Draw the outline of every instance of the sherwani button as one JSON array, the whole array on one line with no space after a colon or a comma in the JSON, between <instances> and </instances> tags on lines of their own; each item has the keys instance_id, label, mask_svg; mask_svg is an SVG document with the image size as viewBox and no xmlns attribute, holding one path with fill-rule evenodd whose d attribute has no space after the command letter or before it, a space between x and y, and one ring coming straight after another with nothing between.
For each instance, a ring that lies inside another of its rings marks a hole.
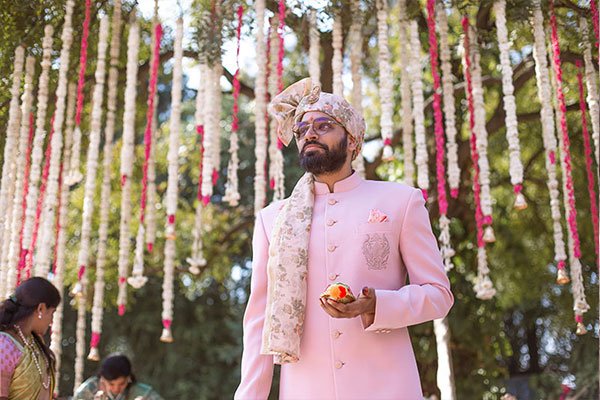
<instances>
[{"instance_id":1,"label":"sherwani button","mask_svg":"<svg viewBox=\"0 0 600 400\"><path fill-rule=\"evenodd\" d=\"M328 251L331 252L336 251L334 250L338 247L335 245L329 245L328 247Z\"/></svg>"},{"instance_id":2,"label":"sherwani button","mask_svg":"<svg viewBox=\"0 0 600 400\"><path fill-rule=\"evenodd\" d=\"M336 331L333 332L333 338L335 339L339 338L342 333L342 332L336 330Z\"/></svg>"},{"instance_id":3,"label":"sherwani button","mask_svg":"<svg viewBox=\"0 0 600 400\"><path fill-rule=\"evenodd\" d=\"M335 367L336 369L340 369L342 368L344 364L340 361L336 361L335 363Z\"/></svg>"},{"instance_id":4,"label":"sherwani button","mask_svg":"<svg viewBox=\"0 0 600 400\"><path fill-rule=\"evenodd\" d=\"M328 200L328 204L331 205L335 205L338 201L335 199L331 198Z\"/></svg>"},{"instance_id":5,"label":"sherwani button","mask_svg":"<svg viewBox=\"0 0 600 400\"><path fill-rule=\"evenodd\" d=\"M328 276L329 280L333 281L334 280L340 275L336 273L330 273Z\"/></svg>"},{"instance_id":6,"label":"sherwani button","mask_svg":"<svg viewBox=\"0 0 600 400\"><path fill-rule=\"evenodd\" d=\"M333 226L337 221L332 219L330 219L327 221L327 225L329 226Z\"/></svg>"}]
</instances>

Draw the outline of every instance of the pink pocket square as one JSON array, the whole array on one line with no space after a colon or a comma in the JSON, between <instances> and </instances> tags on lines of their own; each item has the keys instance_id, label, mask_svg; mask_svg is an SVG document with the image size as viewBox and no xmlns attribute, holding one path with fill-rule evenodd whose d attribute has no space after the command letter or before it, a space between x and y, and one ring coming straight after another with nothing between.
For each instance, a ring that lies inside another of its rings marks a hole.
<instances>
[{"instance_id":1,"label":"pink pocket square","mask_svg":"<svg viewBox=\"0 0 600 400\"><path fill-rule=\"evenodd\" d=\"M367 223L375 223L384 222L388 220L388 217L384 213L379 210L375 209L371 209L370 212Z\"/></svg>"}]
</instances>

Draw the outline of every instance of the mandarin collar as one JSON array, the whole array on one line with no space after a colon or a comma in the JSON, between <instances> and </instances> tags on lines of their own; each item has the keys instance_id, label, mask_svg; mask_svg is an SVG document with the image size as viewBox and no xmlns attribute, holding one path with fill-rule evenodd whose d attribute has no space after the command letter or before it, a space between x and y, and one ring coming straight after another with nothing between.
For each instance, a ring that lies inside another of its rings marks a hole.
<instances>
[{"instance_id":1,"label":"mandarin collar","mask_svg":"<svg viewBox=\"0 0 600 400\"><path fill-rule=\"evenodd\" d=\"M362 177L355 171L350 175L350 176L340 181L334 183L333 193L337 193L349 191L354 189L360 185L363 181ZM315 194L318 195L330 194L329 188L326 183L318 182L315 180L314 182Z\"/></svg>"}]
</instances>

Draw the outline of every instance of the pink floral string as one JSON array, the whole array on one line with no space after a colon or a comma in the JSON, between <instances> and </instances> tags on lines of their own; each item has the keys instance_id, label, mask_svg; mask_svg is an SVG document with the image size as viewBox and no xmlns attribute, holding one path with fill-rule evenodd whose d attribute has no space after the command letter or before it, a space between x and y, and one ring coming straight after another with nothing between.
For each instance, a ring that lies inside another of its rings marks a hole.
<instances>
[{"instance_id":1,"label":"pink floral string","mask_svg":"<svg viewBox=\"0 0 600 400\"><path fill-rule=\"evenodd\" d=\"M34 114L30 112L29 119L29 133L27 150L25 155L26 159L25 162L24 177L22 195L22 223L19 238L20 257L17 269L17 281L16 285L19 286L21 282L22 273L25 265L26 252L24 255L23 242L23 232L26 218L27 198L29 186L29 177L31 165L31 159L32 145L35 127L34 122Z\"/></svg>"},{"instance_id":2,"label":"pink floral string","mask_svg":"<svg viewBox=\"0 0 600 400\"><path fill-rule=\"evenodd\" d=\"M84 96L83 91L85 83L85 75L87 63L87 52L89 32L91 8L91 0L86 0L85 5L85 15L83 25L80 56L80 65L77 89L76 113L75 118L76 126L79 126L81 122L81 117L83 106Z\"/></svg>"},{"instance_id":3,"label":"pink floral string","mask_svg":"<svg viewBox=\"0 0 600 400\"><path fill-rule=\"evenodd\" d=\"M436 147L436 168L439 209L441 215L446 215L448 206L445 185L446 185L444 160L445 152L445 141L443 125L443 118L441 106L441 83L438 71L438 46L436 34L435 11L435 0L428 0L427 5L428 16L427 19L429 34L429 47L431 70L433 81L434 97L433 101L434 119L434 128Z\"/></svg>"},{"instance_id":4,"label":"pink floral string","mask_svg":"<svg viewBox=\"0 0 600 400\"><path fill-rule=\"evenodd\" d=\"M199 154L200 158L198 168L199 166L199 173L198 184L197 197L198 201L202 201L204 205L208 204L208 195L205 203L203 198L201 189L202 185L203 159L204 149L204 142L203 144L204 136L204 125L196 125L196 129L198 136L199 150Z\"/></svg>"},{"instance_id":5,"label":"pink floral string","mask_svg":"<svg viewBox=\"0 0 600 400\"><path fill-rule=\"evenodd\" d=\"M570 150L570 142L567 125L566 114L566 104L564 94L562 87L562 72L560 56L560 49L558 37L556 14L554 8L554 1L550 0L550 12L551 40L553 53L555 74L557 85L557 97L560 113L560 127L563 140L564 151L563 158L565 169L567 196L568 194L568 223L573 240L573 249L575 258L581 258L580 243L576 218L577 213L575 203L574 186L572 174L572 166Z\"/></svg>"},{"instance_id":6,"label":"pink floral string","mask_svg":"<svg viewBox=\"0 0 600 400\"><path fill-rule=\"evenodd\" d=\"M145 219L145 212L147 199L148 181L148 167L152 144L152 122L154 114L154 103L157 85L159 62L160 64L160 57L159 53L162 34L162 28L161 24L157 24L155 28L155 42L153 50L153 63L151 67L151 73L150 77L148 98L147 103L148 107L146 117L146 126L144 136L145 152L144 157L142 184L141 204L140 215L140 223L144 225Z\"/></svg>"},{"instance_id":7,"label":"pink floral string","mask_svg":"<svg viewBox=\"0 0 600 400\"><path fill-rule=\"evenodd\" d=\"M54 115L53 115L50 122L51 129L48 138L48 144L45 153L45 161L42 173L42 177L40 185L40 192L38 198L31 243L27 250L23 251L21 255L26 257L25 266L25 279L29 279L31 275L31 271L33 263L33 256L36 245L39 228L41 221L41 216L46 190L50 168L52 148L51 144L54 133Z\"/></svg>"},{"instance_id":8,"label":"pink floral string","mask_svg":"<svg viewBox=\"0 0 600 400\"><path fill-rule=\"evenodd\" d=\"M599 12L598 7L595 0L590 1L593 24L594 33L596 41L595 42L595 47L599 47L600 36L599 17Z\"/></svg>"},{"instance_id":9,"label":"pink floral string","mask_svg":"<svg viewBox=\"0 0 600 400\"><path fill-rule=\"evenodd\" d=\"M479 156L476 145L477 141L474 129L475 123L475 115L473 95L473 89L471 73L471 68L469 30L469 24L468 17L464 16L462 20L463 29L465 33L464 40L464 53L466 68L464 72L467 85L467 95L469 115L469 126L471 131L470 144L471 153L474 172L473 179L473 186L475 205L476 208L475 215L477 230L477 246L482 249L485 245L483 238L483 230L484 220L482 211L480 194L481 190L479 180Z\"/></svg>"},{"instance_id":10,"label":"pink floral string","mask_svg":"<svg viewBox=\"0 0 600 400\"><path fill-rule=\"evenodd\" d=\"M579 92L579 99L581 114L583 140L584 142L584 151L586 163L586 167L588 182L588 188L590 199L590 204L594 234L595 252L597 260L599 257L599 224L597 200L595 189L595 181L590 138L587 121L586 111L586 105L583 81L582 64L580 60L576 60L576 64L578 71L577 76Z\"/></svg>"}]
</instances>

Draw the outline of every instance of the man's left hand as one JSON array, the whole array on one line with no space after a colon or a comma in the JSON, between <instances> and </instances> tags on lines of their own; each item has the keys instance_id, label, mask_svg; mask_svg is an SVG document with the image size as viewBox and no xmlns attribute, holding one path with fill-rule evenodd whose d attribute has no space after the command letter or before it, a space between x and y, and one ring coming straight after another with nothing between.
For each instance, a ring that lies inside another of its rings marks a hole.
<instances>
[{"instance_id":1,"label":"man's left hand","mask_svg":"<svg viewBox=\"0 0 600 400\"><path fill-rule=\"evenodd\" d=\"M340 303L333 300L332 299L320 298L321 307L333 318L354 318L358 316L366 317L372 324L372 318L374 318L376 306L376 298L374 289L365 287L362 291L358 299L353 302L346 304Z\"/></svg>"}]
</instances>

